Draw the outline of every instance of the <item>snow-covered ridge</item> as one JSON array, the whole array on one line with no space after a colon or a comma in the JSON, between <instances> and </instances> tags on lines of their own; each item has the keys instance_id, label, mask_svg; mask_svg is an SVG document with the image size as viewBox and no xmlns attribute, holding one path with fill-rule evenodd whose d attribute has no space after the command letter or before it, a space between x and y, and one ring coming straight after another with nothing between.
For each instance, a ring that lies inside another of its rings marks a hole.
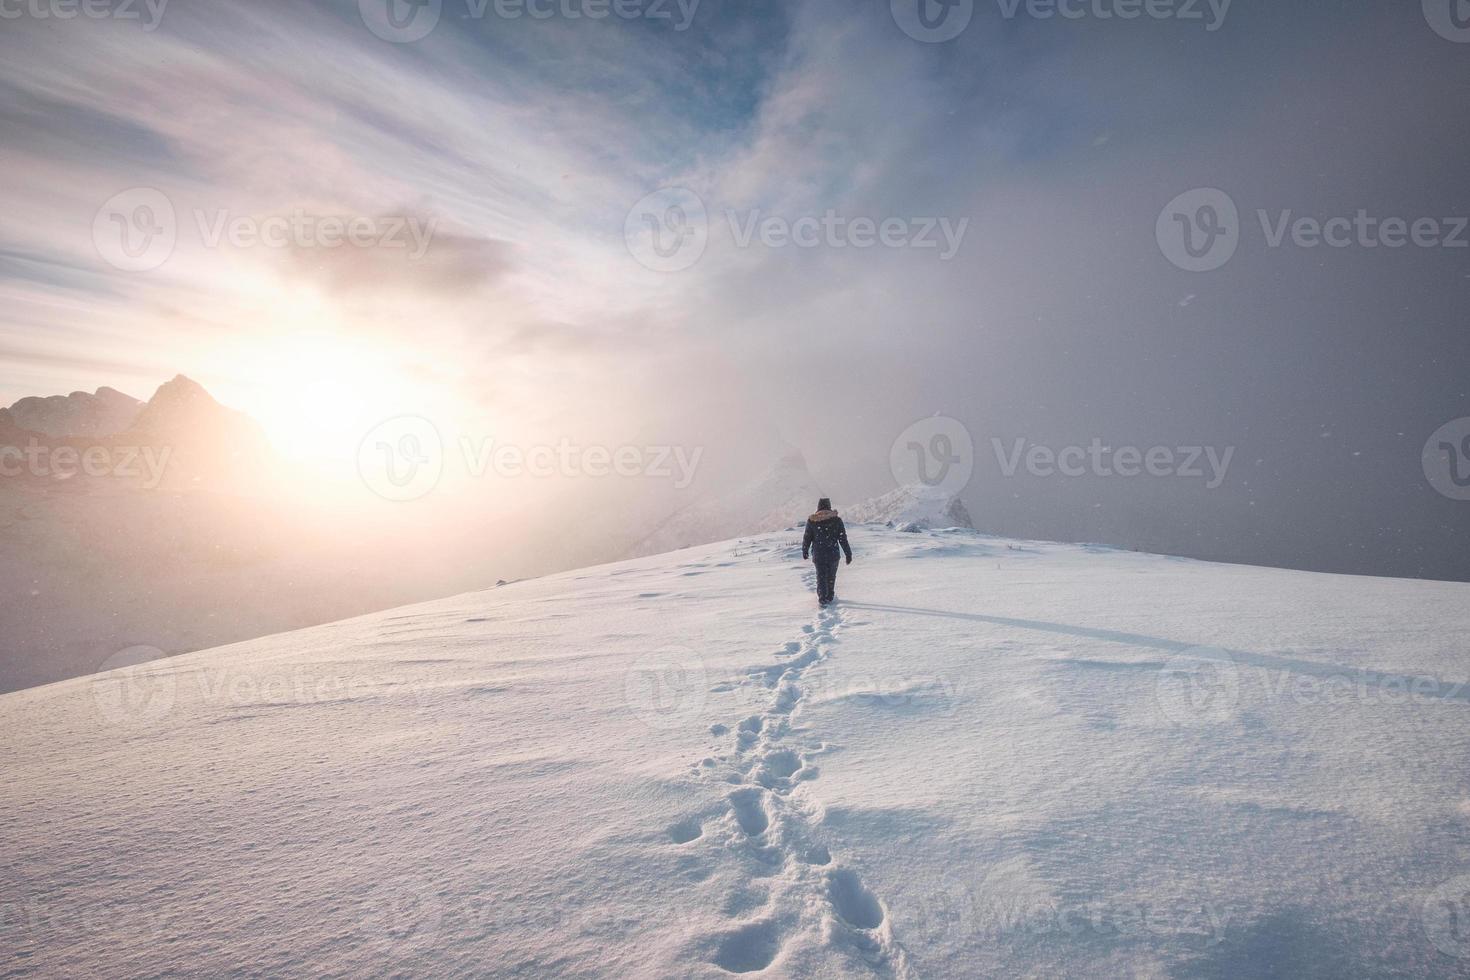
<instances>
[{"instance_id":1,"label":"snow-covered ridge","mask_svg":"<svg viewBox=\"0 0 1470 980\"><path fill-rule=\"evenodd\" d=\"M9 750L0 821L5 971L17 975L380 973L594 976L1024 976L1457 975L1470 950L1454 919L1470 812L1462 765L1470 749L1470 705L1461 638L1470 631L1470 585L1336 576L1211 564L1093 548L854 524L855 563L839 572L839 606L819 613L793 530L541 578L0 697L0 736Z\"/></svg>"},{"instance_id":2,"label":"snow-covered ridge","mask_svg":"<svg viewBox=\"0 0 1470 980\"><path fill-rule=\"evenodd\" d=\"M845 520L854 523L879 523L910 530L957 527L970 529L974 527L969 514L959 497L946 491L930 487L909 485L901 487L842 512Z\"/></svg>"}]
</instances>

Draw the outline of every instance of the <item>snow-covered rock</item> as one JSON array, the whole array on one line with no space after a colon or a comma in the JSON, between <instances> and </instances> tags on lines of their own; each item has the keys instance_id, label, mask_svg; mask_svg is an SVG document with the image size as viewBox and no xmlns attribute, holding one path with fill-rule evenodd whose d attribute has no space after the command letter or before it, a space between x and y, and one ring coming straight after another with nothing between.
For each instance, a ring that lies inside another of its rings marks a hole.
<instances>
[{"instance_id":1,"label":"snow-covered rock","mask_svg":"<svg viewBox=\"0 0 1470 980\"><path fill-rule=\"evenodd\" d=\"M949 492L924 486L910 485L899 488L846 510L842 511L845 521L852 523L870 523L889 524L897 528L915 530L952 527L973 528L971 518L959 497Z\"/></svg>"},{"instance_id":2,"label":"snow-covered rock","mask_svg":"<svg viewBox=\"0 0 1470 980\"><path fill-rule=\"evenodd\" d=\"M1446 976L1464 975L1470 736L1463 638L1470 633L1470 585L1327 575L1212 564L1102 549L863 525L852 529L857 560L838 574L839 605L818 612L794 531L559 574L0 697L6 788L0 795L1 956L9 974L44 976L197 975L427 975L722 977L741 970L781 977L1035 977Z\"/></svg>"}]
</instances>

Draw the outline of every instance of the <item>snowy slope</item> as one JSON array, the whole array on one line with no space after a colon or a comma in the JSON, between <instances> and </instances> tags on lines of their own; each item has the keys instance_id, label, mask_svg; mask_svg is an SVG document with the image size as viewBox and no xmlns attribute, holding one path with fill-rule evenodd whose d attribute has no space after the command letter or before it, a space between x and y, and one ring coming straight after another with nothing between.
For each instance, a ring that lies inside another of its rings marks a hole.
<instances>
[{"instance_id":1,"label":"snowy slope","mask_svg":"<svg viewBox=\"0 0 1470 980\"><path fill-rule=\"evenodd\" d=\"M0 975L290 975L719 976L763 969L768 976L1465 976L1470 940L1457 913L1470 884L1470 722L1463 639L1470 627L1470 586L1274 571L942 531L912 533L854 525L855 564L840 571L838 607L817 612L795 532L781 532L534 580L0 697L0 733L9 752L0 803Z\"/></svg>"}]
</instances>

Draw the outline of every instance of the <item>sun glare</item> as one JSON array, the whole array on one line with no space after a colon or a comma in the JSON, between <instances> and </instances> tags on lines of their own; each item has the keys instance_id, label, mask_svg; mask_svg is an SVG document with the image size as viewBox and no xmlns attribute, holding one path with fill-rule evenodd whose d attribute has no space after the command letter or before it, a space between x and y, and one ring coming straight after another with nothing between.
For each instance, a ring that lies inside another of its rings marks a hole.
<instances>
[{"instance_id":1,"label":"sun glare","mask_svg":"<svg viewBox=\"0 0 1470 980\"><path fill-rule=\"evenodd\" d=\"M326 332L303 332L284 337L270 347L266 363L260 366L267 399L257 415L278 452L297 461L338 461L352 459L364 434L387 417L423 412L434 397L427 385L413 381L400 354L388 348Z\"/></svg>"}]
</instances>

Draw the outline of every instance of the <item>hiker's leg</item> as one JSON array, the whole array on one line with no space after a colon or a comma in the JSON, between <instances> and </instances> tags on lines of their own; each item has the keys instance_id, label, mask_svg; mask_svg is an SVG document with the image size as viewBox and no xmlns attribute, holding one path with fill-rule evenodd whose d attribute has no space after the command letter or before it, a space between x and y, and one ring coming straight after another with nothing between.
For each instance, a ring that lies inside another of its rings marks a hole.
<instances>
[{"instance_id":1,"label":"hiker's leg","mask_svg":"<svg viewBox=\"0 0 1470 980\"><path fill-rule=\"evenodd\" d=\"M817 592L819 601L824 602L828 601L831 595L833 578L835 574L836 562L828 556L819 554L816 561L817 581Z\"/></svg>"}]
</instances>

